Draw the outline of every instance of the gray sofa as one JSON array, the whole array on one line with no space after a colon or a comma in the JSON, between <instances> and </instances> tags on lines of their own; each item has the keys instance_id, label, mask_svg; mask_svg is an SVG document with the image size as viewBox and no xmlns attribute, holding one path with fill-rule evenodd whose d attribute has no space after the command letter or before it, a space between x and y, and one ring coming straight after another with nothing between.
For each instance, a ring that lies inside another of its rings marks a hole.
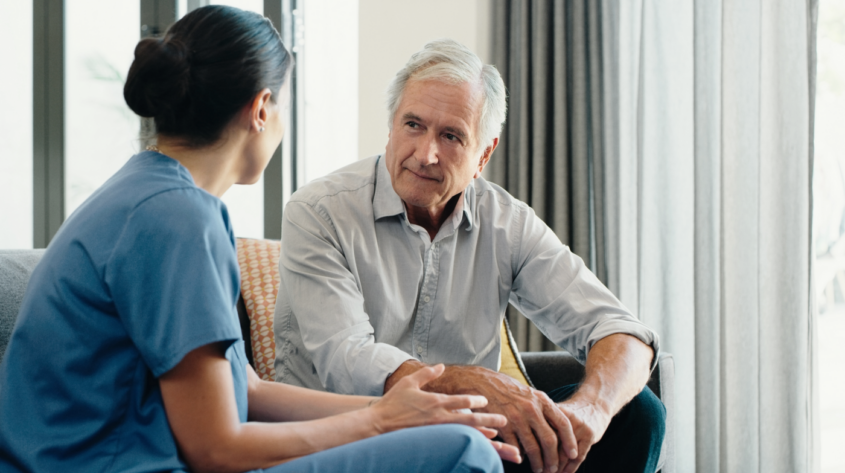
<instances>
[{"instance_id":1,"label":"gray sofa","mask_svg":"<svg viewBox=\"0 0 845 473\"><path fill-rule=\"evenodd\" d=\"M45 250L0 250L0 357L4 354L11 334L30 274L43 254ZM584 375L584 367L567 352L531 352L517 354L531 383L538 389L547 390L566 384L578 383ZM648 385L657 396L661 398L667 409L667 430L661 455L660 470L665 473L674 473L674 361L671 354L662 353ZM243 304L238 308L242 319L242 329L244 325ZM243 336L249 342L248 321ZM247 348L251 343L246 343Z\"/></svg>"}]
</instances>

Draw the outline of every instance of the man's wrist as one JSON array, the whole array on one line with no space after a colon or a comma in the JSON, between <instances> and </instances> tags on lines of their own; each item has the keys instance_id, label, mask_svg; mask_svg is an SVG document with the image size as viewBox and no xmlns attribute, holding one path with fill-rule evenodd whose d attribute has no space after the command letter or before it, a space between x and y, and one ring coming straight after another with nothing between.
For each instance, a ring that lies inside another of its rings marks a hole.
<instances>
[{"instance_id":1,"label":"man's wrist","mask_svg":"<svg viewBox=\"0 0 845 473\"><path fill-rule=\"evenodd\" d=\"M559 405L566 405L570 406L587 405L591 406L598 411L609 418L612 418L616 413L613 405L606 399L601 396L599 389L582 384L576 392L571 397L564 401L557 403Z\"/></svg>"},{"instance_id":2,"label":"man's wrist","mask_svg":"<svg viewBox=\"0 0 845 473\"><path fill-rule=\"evenodd\" d=\"M385 380L383 392L385 394L400 380L404 377L409 375L427 366L426 365L414 359L410 359L403 362L394 372L387 376Z\"/></svg>"}]
</instances>

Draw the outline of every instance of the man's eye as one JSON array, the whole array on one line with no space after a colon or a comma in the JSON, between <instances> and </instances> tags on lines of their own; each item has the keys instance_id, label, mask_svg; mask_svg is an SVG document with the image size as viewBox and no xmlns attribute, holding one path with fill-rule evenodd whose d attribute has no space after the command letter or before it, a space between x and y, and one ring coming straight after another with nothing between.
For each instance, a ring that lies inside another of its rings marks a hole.
<instances>
[{"instance_id":1,"label":"man's eye","mask_svg":"<svg viewBox=\"0 0 845 473\"><path fill-rule=\"evenodd\" d=\"M417 128L419 125L417 123L413 122L407 122L406 125L412 128Z\"/></svg>"},{"instance_id":2,"label":"man's eye","mask_svg":"<svg viewBox=\"0 0 845 473\"><path fill-rule=\"evenodd\" d=\"M452 134L446 134L445 137L447 140L452 141L458 141L458 137Z\"/></svg>"}]
</instances>

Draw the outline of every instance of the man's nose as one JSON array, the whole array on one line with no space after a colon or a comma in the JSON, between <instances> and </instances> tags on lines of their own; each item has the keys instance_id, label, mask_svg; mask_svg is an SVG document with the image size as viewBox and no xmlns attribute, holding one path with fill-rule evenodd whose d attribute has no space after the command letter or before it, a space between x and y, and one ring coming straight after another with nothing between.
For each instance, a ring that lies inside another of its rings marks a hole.
<instances>
[{"instance_id":1,"label":"man's nose","mask_svg":"<svg viewBox=\"0 0 845 473\"><path fill-rule=\"evenodd\" d=\"M417 159L421 166L436 164L439 160L437 156L438 152L438 147L435 139L432 139L428 137L424 137L421 141L417 154Z\"/></svg>"}]
</instances>

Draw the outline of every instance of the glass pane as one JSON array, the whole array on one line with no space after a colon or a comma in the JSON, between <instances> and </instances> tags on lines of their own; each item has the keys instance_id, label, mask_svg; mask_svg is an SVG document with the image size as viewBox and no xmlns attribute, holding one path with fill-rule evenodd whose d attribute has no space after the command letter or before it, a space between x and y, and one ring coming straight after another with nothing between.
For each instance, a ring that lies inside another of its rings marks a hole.
<instances>
[{"instance_id":1,"label":"glass pane","mask_svg":"<svg viewBox=\"0 0 845 473\"><path fill-rule=\"evenodd\" d=\"M32 127L33 123L32 106L32 55L33 21L32 0L21 0L13 2L3 2L0 8L0 17L5 18L4 27L0 29L0 55L5 73L0 77L0 129L0 142L4 148L0 153L0 223L0 249L28 249L33 247L33 194Z\"/></svg>"},{"instance_id":2,"label":"glass pane","mask_svg":"<svg viewBox=\"0 0 845 473\"><path fill-rule=\"evenodd\" d=\"M210 4L215 5L226 5L236 7L244 10L251 11L258 13L263 15L263 0L215 0L210 2Z\"/></svg>"},{"instance_id":3,"label":"glass pane","mask_svg":"<svg viewBox=\"0 0 845 473\"><path fill-rule=\"evenodd\" d=\"M236 185L229 189L222 198L228 208L236 236L251 238L263 238L264 234L263 176L258 182L252 185ZM227 0L225 1L212 1L211 4L231 6L258 13L263 15L263 0Z\"/></svg>"},{"instance_id":4,"label":"glass pane","mask_svg":"<svg viewBox=\"0 0 845 473\"><path fill-rule=\"evenodd\" d=\"M818 30L818 51L814 155L814 242L816 257L814 271L818 311L819 392L821 472L845 472L845 403L845 379L842 375L842 362L845 358L845 344L841 343L845 335L845 137L842 133L842 119L845 108L845 0L820 2Z\"/></svg>"},{"instance_id":5,"label":"glass pane","mask_svg":"<svg viewBox=\"0 0 845 473\"><path fill-rule=\"evenodd\" d=\"M126 105L123 98L123 84L133 57L134 49L140 37L140 7L138 1L88 0L66 1L66 113L65 130L66 174L65 207L67 216L75 209L139 150L139 119Z\"/></svg>"}]
</instances>

